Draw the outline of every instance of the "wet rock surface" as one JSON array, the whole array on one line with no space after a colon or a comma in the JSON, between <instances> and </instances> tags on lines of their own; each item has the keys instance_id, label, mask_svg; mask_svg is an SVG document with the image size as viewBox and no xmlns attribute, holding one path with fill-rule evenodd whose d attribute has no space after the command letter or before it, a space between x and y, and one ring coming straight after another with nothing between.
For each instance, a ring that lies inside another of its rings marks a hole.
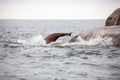
<instances>
[{"instance_id":1,"label":"wet rock surface","mask_svg":"<svg viewBox=\"0 0 120 80\"><path fill-rule=\"evenodd\" d=\"M116 25L120 25L120 8L117 9L108 17L106 21L105 26L111 26Z\"/></svg>"}]
</instances>

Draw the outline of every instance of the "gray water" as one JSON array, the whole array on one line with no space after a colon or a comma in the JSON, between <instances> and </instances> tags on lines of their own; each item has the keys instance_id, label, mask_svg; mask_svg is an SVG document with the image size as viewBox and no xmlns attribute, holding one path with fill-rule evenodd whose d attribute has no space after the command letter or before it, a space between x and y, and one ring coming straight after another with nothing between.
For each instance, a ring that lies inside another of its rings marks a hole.
<instances>
[{"instance_id":1,"label":"gray water","mask_svg":"<svg viewBox=\"0 0 120 80\"><path fill-rule=\"evenodd\" d=\"M77 46L51 46L31 45L28 44L26 45L15 42L18 40L27 40L40 34L44 37L45 37L51 33L56 32L70 32L74 33L71 35L75 35L77 34L81 31L89 29L96 27L104 26L105 20L0 20L0 80L120 80L120 48L118 47L106 46L90 46L85 45ZM64 42L65 43L69 42L70 37L66 36L59 39L59 40Z\"/></svg>"}]
</instances>

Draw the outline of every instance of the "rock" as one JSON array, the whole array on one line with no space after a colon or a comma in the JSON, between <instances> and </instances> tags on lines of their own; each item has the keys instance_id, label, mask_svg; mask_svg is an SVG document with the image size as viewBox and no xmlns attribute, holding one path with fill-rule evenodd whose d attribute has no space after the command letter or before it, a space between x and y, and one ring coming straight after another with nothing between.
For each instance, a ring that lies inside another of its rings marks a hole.
<instances>
[{"instance_id":1,"label":"rock","mask_svg":"<svg viewBox=\"0 0 120 80\"><path fill-rule=\"evenodd\" d=\"M117 9L108 17L106 21L105 26L111 26L116 25L120 25L120 8Z\"/></svg>"},{"instance_id":2,"label":"rock","mask_svg":"<svg viewBox=\"0 0 120 80\"><path fill-rule=\"evenodd\" d=\"M107 26L95 28L88 30L85 31L80 33L74 37L72 38L71 38L70 42L76 42L80 36L84 41L88 41L92 39L98 39L96 38L101 37L101 39L103 39L105 43L105 44L108 43L108 39L111 38L111 42L110 40L109 44L107 44L107 45L120 46L120 25L116 26L111 26L107 27L109 26L105 27Z\"/></svg>"},{"instance_id":3,"label":"rock","mask_svg":"<svg viewBox=\"0 0 120 80\"><path fill-rule=\"evenodd\" d=\"M75 42L80 40L78 39L83 39L84 41L88 41L92 39L93 41L93 39L97 39L99 37L103 40L100 42L104 43L102 42L106 43L104 44L108 43L108 45L116 46L120 46L120 8L119 8L113 12L107 19L104 27L100 27L91 29L92 30L87 30L78 34L78 35L72 37L70 41L71 42Z\"/></svg>"}]
</instances>

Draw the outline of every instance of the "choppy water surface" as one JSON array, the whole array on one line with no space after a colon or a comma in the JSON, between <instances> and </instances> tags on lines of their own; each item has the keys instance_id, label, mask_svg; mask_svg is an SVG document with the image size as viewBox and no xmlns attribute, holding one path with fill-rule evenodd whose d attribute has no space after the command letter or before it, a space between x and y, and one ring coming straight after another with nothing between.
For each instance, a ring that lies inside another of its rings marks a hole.
<instances>
[{"instance_id":1,"label":"choppy water surface","mask_svg":"<svg viewBox=\"0 0 120 80\"><path fill-rule=\"evenodd\" d=\"M21 40L28 41L34 37L35 37L41 34L44 37L51 33L56 32L73 32L73 36L83 30L89 29L94 27L103 26L105 21L101 20L96 20L98 21L92 20L86 20L88 21L82 20L73 20L69 21L63 20L40 21L26 20L0 20L0 80L120 80L120 48L118 47L106 46L107 47L102 46L98 46L88 45L90 46L84 45L72 45L62 46L58 44L51 45L47 45L27 44L19 43L16 41ZM62 42L69 44L68 42L70 38L69 36L61 38L57 41Z\"/></svg>"}]
</instances>

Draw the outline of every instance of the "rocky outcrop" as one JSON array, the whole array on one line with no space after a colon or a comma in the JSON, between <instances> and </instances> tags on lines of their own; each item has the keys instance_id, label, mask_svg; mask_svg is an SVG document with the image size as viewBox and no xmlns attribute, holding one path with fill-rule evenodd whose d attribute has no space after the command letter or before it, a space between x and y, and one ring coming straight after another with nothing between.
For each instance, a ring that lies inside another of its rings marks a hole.
<instances>
[{"instance_id":1,"label":"rocky outcrop","mask_svg":"<svg viewBox=\"0 0 120 80\"><path fill-rule=\"evenodd\" d=\"M100 37L106 40L105 44L106 43L109 41L105 39L108 39L106 38L111 38L112 39L110 43L113 43L108 45L119 46L120 46L120 8L119 8L113 12L107 19L104 27L100 27L89 30L87 30L83 32L82 32L75 36L71 38L70 42L74 42L79 41L79 39L78 41L79 37L86 41L89 41L91 39L97 39L95 38Z\"/></svg>"},{"instance_id":2,"label":"rocky outcrop","mask_svg":"<svg viewBox=\"0 0 120 80\"><path fill-rule=\"evenodd\" d=\"M106 41L107 38L111 38L112 39L110 43L110 44L107 45L120 46L120 25L117 26L109 26L105 27L107 26L104 27L100 27L89 30L87 30L78 34L78 35L72 38L71 38L70 42L76 42L80 36L83 40L88 41L92 39L96 39L96 38L100 37L104 39L106 39L105 40L107 44L107 39Z\"/></svg>"},{"instance_id":3,"label":"rocky outcrop","mask_svg":"<svg viewBox=\"0 0 120 80\"><path fill-rule=\"evenodd\" d=\"M113 12L107 19L105 25L106 26L107 26L120 25L120 8L119 8Z\"/></svg>"}]
</instances>

